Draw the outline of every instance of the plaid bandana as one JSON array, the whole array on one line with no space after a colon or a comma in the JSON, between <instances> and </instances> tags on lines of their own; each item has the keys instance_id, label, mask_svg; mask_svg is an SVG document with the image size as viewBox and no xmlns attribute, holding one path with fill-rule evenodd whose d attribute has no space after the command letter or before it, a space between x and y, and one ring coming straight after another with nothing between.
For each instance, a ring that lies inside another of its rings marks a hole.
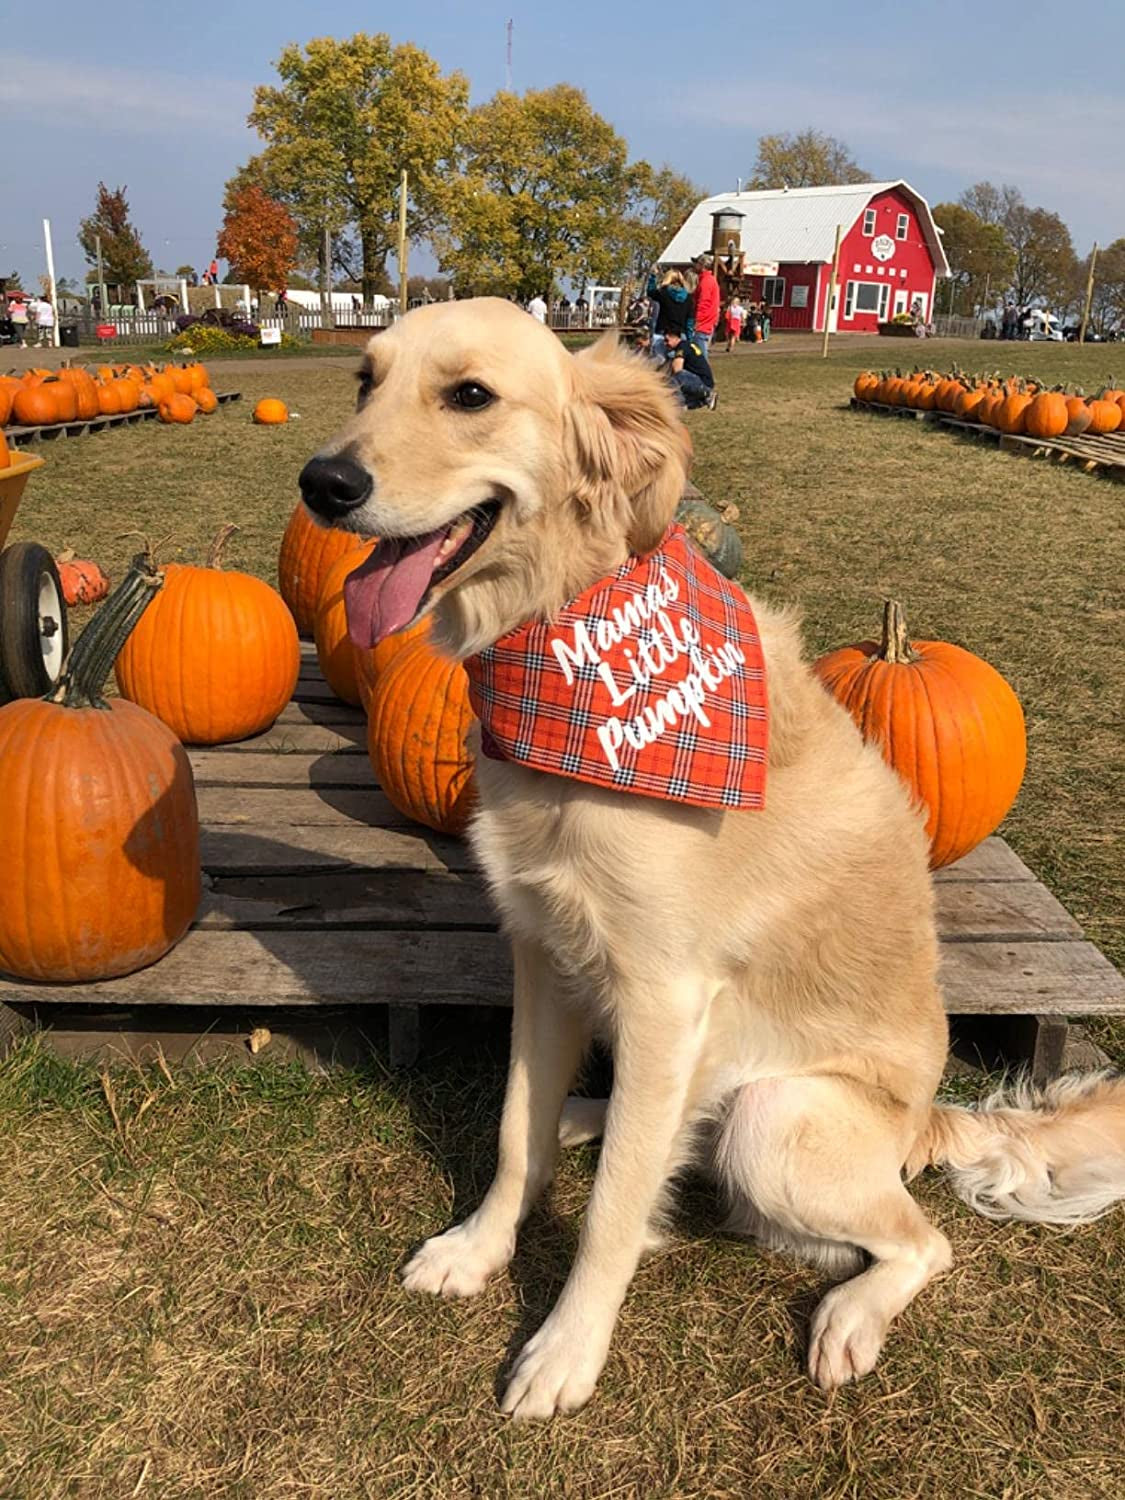
<instances>
[{"instance_id":1,"label":"plaid bandana","mask_svg":"<svg viewBox=\"0 0 1125 1500\"><path fill-rule=\"evenodd\" d=\"M693 549L681 527L672 524L656 550L644 558L630 557L618 570L566 604L552 621L526 624L466 661L471 705L481 721L483 754L615 790L708 808L761 809L764 804L768 716L764 662L755 620L747 598Z\"/></svg>"}]
</instances>

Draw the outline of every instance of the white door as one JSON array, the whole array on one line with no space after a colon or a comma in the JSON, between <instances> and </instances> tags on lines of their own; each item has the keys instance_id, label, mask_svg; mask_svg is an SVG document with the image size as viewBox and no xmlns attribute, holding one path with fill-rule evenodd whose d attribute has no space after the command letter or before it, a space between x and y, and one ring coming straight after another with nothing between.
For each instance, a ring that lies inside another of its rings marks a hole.
<instances>
[{"instance_id":1,"label":"white door","mask_svg":"<svg viewBox=\"0 0 1125 1500\"><path fill-rule=\"evenodd\" d=\"M828 311L828 328L830 333L835 333L837 328L839 301L842 288L838 281L835 292L831 299Z\"/></svg>"},{"instance_id":2,"label":"white door","mask_svg":"<svg viewBox=\"0 0 1125 1500\"><path fill-rule=\"evenodd\" d=\"M904 289L899 288L895 290L893 310L893 316L896 316L909 310L908 301L908 292Z\"/></svg>"},{"instance_id":3,"label":"white door","mask_svg":"<svg viewBox=\"0 0 1125 1500\"><path fill-rule=\"evenodd\" d=\"M928 295L924 293L909 294L910 304L918 303L921 316L924 322L927 316L928 300Z\"/></svg>"}]
</instances>

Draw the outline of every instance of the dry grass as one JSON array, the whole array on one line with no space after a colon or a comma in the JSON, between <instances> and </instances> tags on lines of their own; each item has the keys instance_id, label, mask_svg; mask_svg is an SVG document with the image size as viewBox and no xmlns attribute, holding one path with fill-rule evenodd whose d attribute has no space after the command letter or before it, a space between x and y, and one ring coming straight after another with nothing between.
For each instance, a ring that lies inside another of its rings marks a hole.
<instances>
[{"instance_id":1,"label":"dry grass","mask_svg":"<svg viewBox=\"0 0 1125 1500\"><path fill-rule=\"evenodd\" d=\"M1125 1268L1120 1215L1074 1233L990 1225L969 1216L938 1182L923 1183L920 1197L955 1244L956 1267L902 1318L876 1376L829 1401L807 1385L799 1363L818 1276L715 1234L716 1204L690 1187L675 1240L637 1276L599 1392L585 1413L546 1429L512 1429L496 1415L497 1374L547 1310L565 1275L597 1155L575 1152L523 1238L515 1265L476 1302L449 1305L404 1296L395 1275L410 1246L477 1200L489 1177L502 1078L503 1021L475 1029L459 1020L412 1077L390 1077L380 1065L319 1080L280 1066L96 1074L25 1047L0 1068L0 1350L0 1495L18 1500L82 1497L575 1497L901 1500L905 1496L1077 1500L1125 1493L1121 1416L1125 1384ZM839 351L827 365L777 346L719 362L724 404L692 419L702 489L741 505L750 584L803 605L813 648L870 633L885 591L903 596L918 632L950 636L990 657L1017 685L1029 714L1029 779L1006 832L1021 853L1121 961L1120 759L1113 726L1122 699L1120 487L837 408L870 345ZM80 548L119 568L130 547L118 534L139 526L197 556L221 519L243 525L234 560L269 575L299 465L335 425L350 395L348 369L292 364L238 376L247 398L280 393L303 417L283 430L253 429L245 402L189 429L131 430L53 447L27 493L19 534ZM1092 385L1105 366L1104 351L1011 350L1053 377L1072 362ZM1101 1037L1125 1056L1120 1029L1104 1026Z\"/></svg>"}]
</instances>

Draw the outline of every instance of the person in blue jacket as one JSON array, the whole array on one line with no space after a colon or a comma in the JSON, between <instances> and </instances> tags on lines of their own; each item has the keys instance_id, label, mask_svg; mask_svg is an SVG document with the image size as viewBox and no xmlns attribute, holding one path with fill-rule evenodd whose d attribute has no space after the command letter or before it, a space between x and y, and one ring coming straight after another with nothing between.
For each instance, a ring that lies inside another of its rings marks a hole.
<instances>
[{"instance_id":1,"label":"person in blue jacket","mask_svg":"<svg viewBox=\"0 0 1125 1500\"><path fill-rule=\"evenodd\" d=\"M691 335L693 323L692 316L692 302L682 271L668 270L658 282L655 268L649 278L646 294L656 305L657 313L652 352L658 357L664 358L664 336L670 332L679 334L683 339Z\"/></svg>"}]
</instances>

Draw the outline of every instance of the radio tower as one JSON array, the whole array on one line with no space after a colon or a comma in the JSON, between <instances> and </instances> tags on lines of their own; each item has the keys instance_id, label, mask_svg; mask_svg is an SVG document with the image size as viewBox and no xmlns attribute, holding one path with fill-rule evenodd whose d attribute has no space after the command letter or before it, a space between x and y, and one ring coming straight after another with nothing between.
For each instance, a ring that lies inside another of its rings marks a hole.
<instances>
[{"instance_id":1,"label":"radio tower","mask_svg":"<svg viewBox=\"0 0 1125 1500\"><path fill-rule=\"evenodd\" d=\"M506 91L511 92L513 87L512 72L512 55L513 19L508 19L506 26Z\"/></svg>"}]
</instances>

